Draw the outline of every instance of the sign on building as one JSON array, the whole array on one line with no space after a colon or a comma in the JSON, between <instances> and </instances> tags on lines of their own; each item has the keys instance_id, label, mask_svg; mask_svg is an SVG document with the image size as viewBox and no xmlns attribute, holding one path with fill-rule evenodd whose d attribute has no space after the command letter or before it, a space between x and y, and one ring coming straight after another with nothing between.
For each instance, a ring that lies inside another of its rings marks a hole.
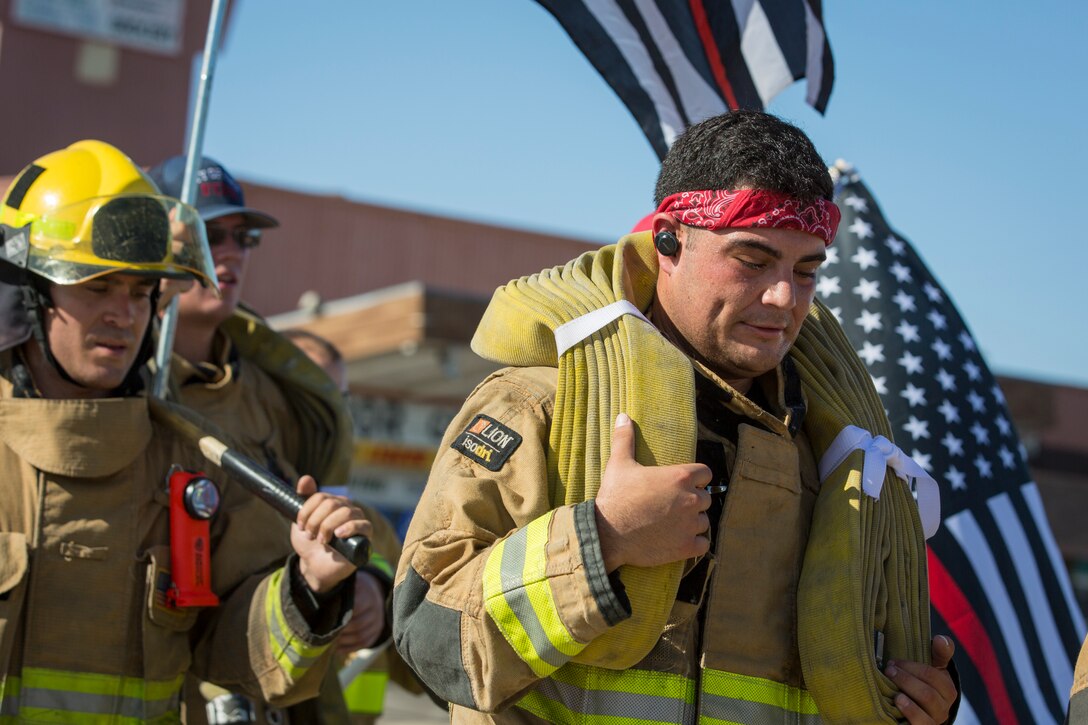
<instances>
[{"instance_id":1,"label":"sign on building","mask_svg":"<svg viewBox=\"0 0 1088 725\"><path fill-rule=\"evenodd\" d=\"M13 22L24 26L166 55L177 55L181 51L185 0L14 0L11 11Z\"/></svg>"},{"instance_id":2,"label":"sign on building","mask_svg":"<svg viewBox=\"0 0 1088 725\"><path fill-rule=\"evenodd\" d=\"M457 412L458 407L409 402L370 396L352 396L349 401L355 436L352 471L348 491L352 497L377 508L388 516L402 535L423 491L431 465L447 426Z\"/></svg>"}]
</instances>

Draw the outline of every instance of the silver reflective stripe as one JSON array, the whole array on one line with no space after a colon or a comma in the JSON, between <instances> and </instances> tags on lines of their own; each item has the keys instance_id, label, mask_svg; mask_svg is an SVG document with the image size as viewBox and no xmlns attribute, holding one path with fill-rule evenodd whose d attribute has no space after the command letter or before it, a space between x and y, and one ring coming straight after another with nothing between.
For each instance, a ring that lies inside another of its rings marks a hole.
<instances>
[{"instance_id":1,"label":"silver reflective stripe","mask_svg":"<svg viewBox=\"0 0 1088 725\"><path fill-rule=\"evenodd\" d=\"M278 649L288 660L295 669L307 669L320 658L321 654L311 657L307 657L303 655L296 649L290 646L289 641L284 638L284 634L279 621L273 620L270 624L271 635ZM280 655L276 655L278 660Z\"/></svg>"},{"instance_id":2,"label":"silver reflective stripe","mask_svg":"<svg viewBox=\"0 0 1088 725\"><path fill-rule=\"evenodd\" d=\"M572 712L592 716L631 718L664 723L695 723L695 706L677 698L619 691L594 689L588 690L547 677L534 688L537 694L551 700L562 703Z\"/></svg>"},{"instance_id":3,"label":"silver reflective stripe","mask_svg":"<svg viewBox=\"0 0 1088 725\"><path fill-rule=\"evenodd\" d=\"M555 668L562 667L570 658L556 649L549 639L530 601L528 589L524 584L524 570L526 555L526 528L509 537L504 543L500 571L504 589L503 596L512 611L531 642L538 657L545 662ZM507 589L507 582L516 582L521 585ZM544 581L542 586L549 586Z\"/></svg>"},{"instance_id":4,"label":"silver reflective stripe","mask_svg":"<svg viewBox=\"0 0 1088 725\"><path fill-rule=\"evenodd\" d=\"M90 715L118 715L124 717L148 720L160 717L179 710L179 693L175 692L167 698L156 700L147 700L117 695L107 695L28 687L24 685L17 705L21 708L51 710Z\"/></svg>"},{"instance_id":5,"label":"silver reflective stripe","mask_svg":"<svg viewBox=\"0 0 1088 725\"><path fill-rule=\"evenodd\" d=\"M701 704L700 711L703 716L729 722L745 723L751 725L773 724L778 725L785 723L800 725L819 725L823 722L819 715L795 712L779 706L709 694L704 691L701 696Z\"/></svg>"}]
</instances>

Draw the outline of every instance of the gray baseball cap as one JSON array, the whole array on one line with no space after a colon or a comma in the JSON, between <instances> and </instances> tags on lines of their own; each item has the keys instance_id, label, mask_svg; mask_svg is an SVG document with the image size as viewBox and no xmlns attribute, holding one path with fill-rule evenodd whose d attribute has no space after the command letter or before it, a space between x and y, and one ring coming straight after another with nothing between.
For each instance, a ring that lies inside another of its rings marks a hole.
<instances>
[{"instance_id":1,"label":"gray baseball cap","mask_svg":"<svg viewBox=\"0 0 1088 725\"><path fill-rule=\"evenodd\" d=\"M224 216L235 214L243 215L251 227L259 229L279 226L279 221L267 213L246 207L242 187L223 166L211 158L203 157L196 173L196 191L194 205L205 222ZM153 181L163 194L180 199L186 160L185 155L178 155L160 163L148 172Z\"/></svg>"}]
</instances>

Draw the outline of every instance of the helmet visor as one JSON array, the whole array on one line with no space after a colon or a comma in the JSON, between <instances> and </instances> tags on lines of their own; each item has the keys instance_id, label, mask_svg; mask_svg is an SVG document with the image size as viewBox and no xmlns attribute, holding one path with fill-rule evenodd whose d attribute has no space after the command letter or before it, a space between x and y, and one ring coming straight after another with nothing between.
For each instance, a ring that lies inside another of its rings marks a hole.
<instances>
[{"instance_id":1,"label":"helmet visor","mask_svg":"<svg viewBox=\"0 0 1088 725\"><path fill-rule=\"evenodd\" d=\"M195 279L203 285L218 288L213 262L205 252L207 245L204 225L196 209L171 197L141 194L93 198L55 209L35 219L31 223L28 269L58 284L74 284L107 274L118 272L163 278Z\"/></svg>"}]
</instances>

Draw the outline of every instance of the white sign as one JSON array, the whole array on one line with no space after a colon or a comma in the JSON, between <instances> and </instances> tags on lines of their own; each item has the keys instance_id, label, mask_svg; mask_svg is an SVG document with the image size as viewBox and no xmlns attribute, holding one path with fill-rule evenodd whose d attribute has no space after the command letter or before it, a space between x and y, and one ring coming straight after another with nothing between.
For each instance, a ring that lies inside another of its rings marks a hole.
<instances>
[{"instance_id":1,"label":"white sign","mask_svg":"<svg viewBox=\"0 0 1088 725\"><path fill-rule=\"evenodd\" d=\"M431 462L438 449L447 426L458 411L458 406L426 404L371 396L352 396L347 401L353 421L355 441L354 463L347 489L351 496L379 509L388 516L402 537L426 483Z\"/></svg>"},{"instance_id":2,"label":"white sign","mask_svg":"<svg viewBox=\"0 0 1088 725\"><path fill-rule=\"evenodd\" d=\"M13 21L25 26L167 55L176 55L181 51L185 0L14 0L12 12Z\"/></svg>"}]
</instances>

